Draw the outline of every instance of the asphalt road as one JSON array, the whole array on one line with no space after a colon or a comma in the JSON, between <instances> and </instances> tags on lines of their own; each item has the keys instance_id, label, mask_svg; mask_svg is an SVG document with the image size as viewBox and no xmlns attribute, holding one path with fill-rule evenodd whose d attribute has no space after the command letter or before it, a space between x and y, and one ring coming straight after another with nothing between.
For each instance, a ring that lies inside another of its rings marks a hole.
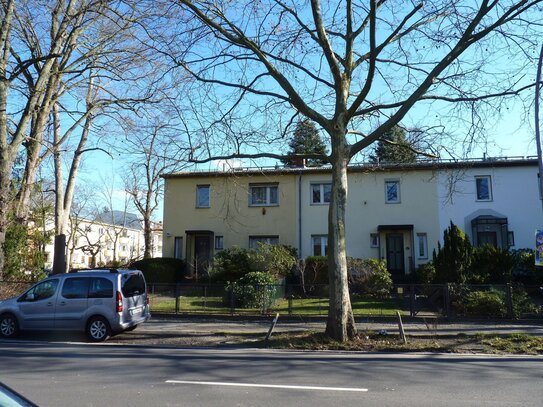
<instances>
[{"instance_id":1,"label":"asphalt road","mask_svg":"<svg viewBox=\"0 0 543 407\"><path fill-rule=\"evenodd\" d=\"M0 380L19 391L41 406L317 406L465 406L541 406L543 397L543 357L533 357L421 354L414 355L271 351L244 349L224 349L124 346L109 344L54 343L17 341L0 341Z\"/></svg>"}]
</instances>

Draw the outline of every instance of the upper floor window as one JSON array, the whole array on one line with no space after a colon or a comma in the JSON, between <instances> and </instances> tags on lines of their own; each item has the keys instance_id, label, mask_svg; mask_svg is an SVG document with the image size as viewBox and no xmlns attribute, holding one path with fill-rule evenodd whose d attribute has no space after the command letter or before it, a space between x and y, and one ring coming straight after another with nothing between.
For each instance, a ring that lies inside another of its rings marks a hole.
<instances>
[{"instance_id":1,"label":"upper floor window","mask_svg":"<svg viewBox=\"0 0 543 407\"><path fill-rule=\"evenodd\" d=\"M311 204L326 204L330 203L331 195L331 183L318 183L314 184L311 184Z\"/></svg>"},{"instance_id":2,"label":"upper floor window","mask_svg":"<svg viewBox=\"0 0 543 407\"><path fill-rule=\"evenodd\" d=\"M314 235L316 236L312 236L312 252L313 256L325 256L327 255L327 251L328 237L327 235Z\"/></svg>"},{"instance_id":3,"label":"upper floor window","mask_svg":"<svg viewBox=\"0 0 543 407\"><path fill-rule=\"evenodd\" d=\"M250 236L249 239L249 248L252 249L258 249L259 243L273 245L275 245L279 243L279 236Z\"/></svg>"},{"instance_id":4,"label":"upper floor window","mask_svg":"<svg viewBox=\"0 0 543 407\"><path fill-rule=\"evenodd\" d=\"M386 181L385 182L385 202L388 203L400 203L400 181L398 180L388 180Z\"/></svg>"},{"instance_id":5,"label":"upper floor window","mask_svg":"<svg viewBox=\"0 0 543 407\"><path fill-rule=\"evenodd\" d=\"M197 185L197 191L196 204L197 208L209 208L210 206L210 185Z\"/></svg>"},{"instance_id":6,"label":"upper floor window","mask_svg":"<svg viewBox=\"0 0 543 407\"><path fill-rule=\"evenodd\" d=\"M278 205L278 184L271 184L269 185L250 185L249 202L249 206L271 206Z\"/></svg>"},{"instance_id":7,"label":"upper floor window","mask_svg":"<svg viewBox=\"0 0 543 407\"><path fill-rule=\"evenodd\" d=\"M492 199L491 176L476 176L475 179L476 183L476 187L477 201L491 201Z\"/></svg>"}]
</instances>

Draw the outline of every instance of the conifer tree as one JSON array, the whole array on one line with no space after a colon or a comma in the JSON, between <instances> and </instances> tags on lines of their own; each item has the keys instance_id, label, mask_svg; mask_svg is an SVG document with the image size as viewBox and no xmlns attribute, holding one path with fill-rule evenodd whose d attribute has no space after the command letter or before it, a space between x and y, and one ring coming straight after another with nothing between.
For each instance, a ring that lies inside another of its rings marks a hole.
<instances>
[{"instance_id":1,"label":"conifer tree","mask_svg":"<svg viewBox=\"0 0 543 407\"><path fill-rule=\"evenodd\" d=\"M391 130L385 133L382 138L378 141L373 154L369 157L371 163L411 163L416 162L417 154L413 149L407 138L406 140L405 130L399 126L394 126Z\"/></svg>"},{"instance_id":2,"label":"conifer tree","mask_svg":"<svg viewBox=\"0 0 543 407\"><path fill-rule=\"evenodd\" d=\"M283 164L291 166L297 164L296 155L313 155L322 156L322 158L308 158L306 162L308 166L320 166L326 164L327 160L326 159L327 150L325 145L321 138L318 130L313 121L305 119L298 122L294 131L293 136L289 143L290 150L288 153L288 159L282 160Z\"/></svg>"}]
</instances>

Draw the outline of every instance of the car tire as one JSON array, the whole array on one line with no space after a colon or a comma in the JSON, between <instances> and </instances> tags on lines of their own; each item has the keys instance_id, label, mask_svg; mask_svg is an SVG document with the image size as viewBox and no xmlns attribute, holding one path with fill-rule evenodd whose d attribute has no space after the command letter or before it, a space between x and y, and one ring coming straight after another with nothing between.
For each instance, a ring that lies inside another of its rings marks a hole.
<instances>
[{"instance_id":1,"label":"car tire","mask_svg":"<svg viewBox=\"0 0 543 407\"><path fill-rule=\"evenodd\" d=\"M111 335L111 329L109 324L105 318L98 316L90 318L87 325L86 333L89 340L93 342L103 342L107 340Z\"/></svg>"},{"instance_id":2,"label":"car tire","mask_svg":"<svg viewBox=\"0 0 543 407\"><path fill-rule=\"evenodd\" d=\"M6 338L12 338L17 336L19 332L19 327L17 319L14 315L9 313L5 313L0 316L0 336Z\"/></svg>"}]
</instances>

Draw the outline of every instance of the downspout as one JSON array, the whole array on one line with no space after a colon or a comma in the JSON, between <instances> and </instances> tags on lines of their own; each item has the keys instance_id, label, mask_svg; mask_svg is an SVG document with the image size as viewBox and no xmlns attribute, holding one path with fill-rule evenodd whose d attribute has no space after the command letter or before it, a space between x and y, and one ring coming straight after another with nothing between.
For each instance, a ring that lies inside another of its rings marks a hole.
<instances>
[{"instance_id":1,"label":"downspout","mask_svg":"<svg viewBox=\"0 0 543 407\"><path fill-rule=\"evenodd\" d=\"M299 259L303 259L302 252L302 173L300 172L298 179L298 255Z\"/></svg>"},{"instance_id":2,"label":"downspout","mask_svg":"<svg viewBox=\"0 0 543 407\"><path fill-rule=\"evenodd\" d=\"M540 132L539 106L540 94L541 74L543 58L543 45L540 52L536 78L535 97L535 130L536 142L538 161L539 173L538 175L540 198L543 208L543 200L541 196L543 193L543 163Z\"/></svg>"}]
</instances>

